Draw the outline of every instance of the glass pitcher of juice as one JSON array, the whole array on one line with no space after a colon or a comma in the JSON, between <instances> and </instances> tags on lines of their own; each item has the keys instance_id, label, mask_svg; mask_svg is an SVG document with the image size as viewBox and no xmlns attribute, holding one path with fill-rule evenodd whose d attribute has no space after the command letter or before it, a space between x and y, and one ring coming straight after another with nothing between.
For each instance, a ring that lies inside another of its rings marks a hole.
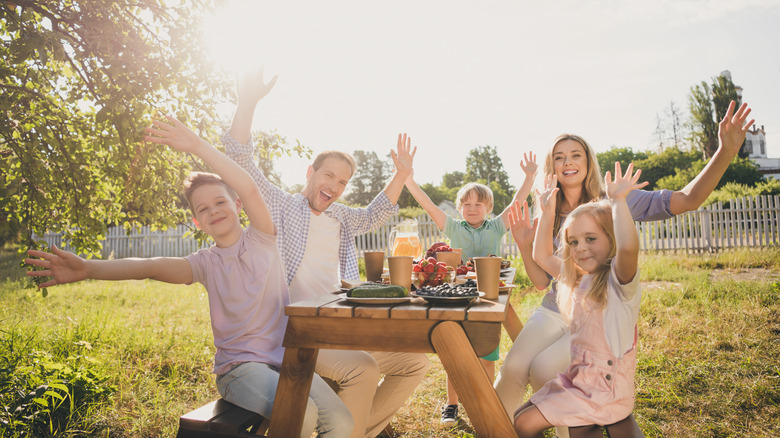
<instances>
[{"instance_id":1,"label":"glass pitcher of juice","mask_svg":"<svg viewBox=\"0 0 780 438\"><path fill-rule=\"evenodd\" d=\"M407 219L392 228L388 241L390 242L390 253L394 256L411 256L415 259L419 259L422 253L422 248L418 233L418 222L414 219Z\"/></svg>"}]
</instances>

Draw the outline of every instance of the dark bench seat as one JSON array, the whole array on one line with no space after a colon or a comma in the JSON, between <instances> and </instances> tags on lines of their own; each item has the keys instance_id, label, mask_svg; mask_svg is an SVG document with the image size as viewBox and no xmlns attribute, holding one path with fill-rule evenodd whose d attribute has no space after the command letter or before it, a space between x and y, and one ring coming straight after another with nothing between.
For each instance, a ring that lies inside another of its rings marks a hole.
<instances>
[{"instance_id":1,"label":"dark bench seat","mask_svg":"<svg viewBox=\"0 0 780 438\"><path fill-rule=\"evenodd\" d=\"M269 421L257 413L251 412L223 400L219 399L190 412L180 417L177 438L219 438L256 436L264 434L267 429Z\"/></svg>"}]
</instances>

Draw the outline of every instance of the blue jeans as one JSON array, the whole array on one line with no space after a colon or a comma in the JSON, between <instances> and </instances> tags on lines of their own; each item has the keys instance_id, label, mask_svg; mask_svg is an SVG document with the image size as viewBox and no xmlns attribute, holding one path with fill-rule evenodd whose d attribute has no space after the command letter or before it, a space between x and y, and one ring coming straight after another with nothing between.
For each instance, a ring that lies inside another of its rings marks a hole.
<instances>
[{"instance_id":1,"label":"blue jeans","mask_svg":"<svg viewBox=\"0 0 780 438\"><path fill-rule=\"evenodd\" d=\"M272 410L279 377L279 373L277 369L267 364L255 362L247 362L237 366L227 373L217 376L216 381L217 388L222 398L238 406L261 415L266 418L271 418ZM335 393L316 373L313 378L308 400L301 433L301 438L309 438L314 429L322 437L349 437L353 427L353 422L351 414Z\"/></svg>"}]
</instances>

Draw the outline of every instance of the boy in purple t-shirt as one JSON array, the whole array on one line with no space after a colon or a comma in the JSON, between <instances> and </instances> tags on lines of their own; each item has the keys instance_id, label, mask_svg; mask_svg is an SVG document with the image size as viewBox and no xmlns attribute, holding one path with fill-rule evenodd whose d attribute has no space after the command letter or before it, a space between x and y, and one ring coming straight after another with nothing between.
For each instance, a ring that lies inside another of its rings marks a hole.
<instances>
[{"instance_id":1,"label":"boy in purple t-shirt","mask_svg":"<svg viewBox=\"0 0 780 438\"><path fill-rule=\"evenodd\" d=\"M214 239L215 245L185 257L132 258L112 260L85 260L72 253L53 247L52 253L30 250L28 255L39 258L25 260L29 264L46 269L27 273L31 276L53 276L39 288L91 279L111 280L144 279L149 278L173 284L202 283L208 292L210 314L216 352L213 371L217 376L217 388L224 399L270 419L283 355L282 341L287 321L283 308L289 303L289 294L276 243L276 230L265 202L251 177L236 164L174 118L168 117L169 124L156 121L145 139L153 143L165 144L179 151L193 154L201 158L219 174L194 173L185 184L185 194L194 216L193 223ZM310 392L301 437L309 437L314 429L323 437L346 437L351 434L353 423L351 415L342 402L325 382L315 375ZM251 225L243 230L238 216L243 205Z\"/></svg>"}]
</instances>

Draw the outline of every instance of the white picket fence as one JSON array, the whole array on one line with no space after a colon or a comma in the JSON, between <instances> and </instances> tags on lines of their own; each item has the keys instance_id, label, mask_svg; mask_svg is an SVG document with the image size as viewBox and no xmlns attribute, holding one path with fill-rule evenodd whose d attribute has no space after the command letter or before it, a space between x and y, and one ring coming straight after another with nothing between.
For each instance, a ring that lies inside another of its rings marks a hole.
<instances>
[{"instance_id":1,"label":"white picket fence","mask_svg":"<svg viewBox=\"0 0 780 438\"><path fill-rule=\"evenodd\" d=\"M199 245L196 239L192 237L183 237L191 230L186 225L180 225L175 228L159 231L152 231L150 227L146 226L133 230L128 234L123 227L109 227L105 238L102 242L101 255L102 259L136 257L142 258L155 257L179 257L188 255L202 248L209 247L210 243ZM46 233L43 238L49 246L55 245L66 250L73 251L68 242L63 242L61 233Z\"/></svg>"},{"instance_id":2,"label":"white picket fence","mask_svg":"<svg viewBox=\"0 0 780 438\"><path fill-rule=\"evenodd\" d=\"M776 246L780 243L780 196L761 196L732 199L730 207L724 207L723 203L715 204L662 221L636 223L642 250L679 250L693 252L712 252L727 248L743 247ZM189 230L186 226L181 225L174 229L152 232L149 227L134 230L128 235L122 227L111 227L103 243L102 258L109 258L173 256L184 256L209 245L199 246L195 239L183 237ZM394 216L384 225L373 232L356 237L358 253L367 250L387 250L390 230L404 219ZM432 243L447 240L427 213L417 217L419 237L423 248L428 248ZM510 234L506 233L502 242L502 256L518 256L519 252ZM49 245L55 244L70 251L70 246L63 242L60 234L51 233L43 236Z\"/></svg>"}]
</instances>

